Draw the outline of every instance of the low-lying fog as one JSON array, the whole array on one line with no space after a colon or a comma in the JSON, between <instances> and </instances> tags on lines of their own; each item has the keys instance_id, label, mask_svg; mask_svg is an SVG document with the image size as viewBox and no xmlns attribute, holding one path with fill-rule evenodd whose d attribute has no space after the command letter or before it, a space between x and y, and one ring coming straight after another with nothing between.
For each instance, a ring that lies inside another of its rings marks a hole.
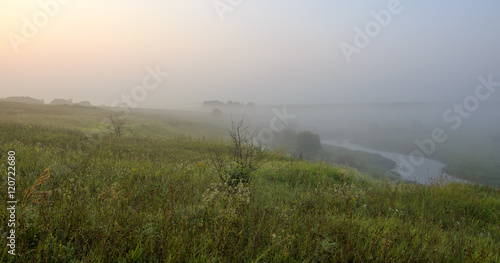
<instances>
[{"instance_id":1,"label":"low-lying fog","mask_svg":"<svg viewBox=\"0 0 500 263\"><path fill-rule=\"evenodd\" d=\"M319 135L323 143L334 140L335 144L348 143L379 152L382 156L386 152L402 154L408 167L403 167L399 173L403 175L410 169L417 168L416 172L411 171L413 176L420 171L422 175L440 178L443 167L449 175L453 172L470 181L477 177L480 182L496 184L500 176L500 103L483 102L471 108L472 104L464 106L458 103L398 103L376 104L344 104L313 106L281 106L226 108L221 107L222 114L219 118L233 119L237 121L244 117L247 123L251 124L252 129L258 129L262 132L257 135L260 143L271 144L279 141L280 132L287 128L297 131L311 131ZM410 165L418 162L418 157L426 157L426 162L421 165ZM391 159L399 166L406 166L396 157ZM415 178L414 181L422 182L422 178Z\"/></svg>"}]
</instances>

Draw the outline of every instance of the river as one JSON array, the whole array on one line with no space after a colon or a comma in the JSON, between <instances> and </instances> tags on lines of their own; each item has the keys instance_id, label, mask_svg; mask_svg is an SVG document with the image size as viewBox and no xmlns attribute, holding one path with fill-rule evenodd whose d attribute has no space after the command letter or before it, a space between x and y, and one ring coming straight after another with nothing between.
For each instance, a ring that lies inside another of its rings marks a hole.
<instances>
[{"instance_id":1,"label":"river","mask_svg":"<svg viewBox=\"0 0 500 263\"><path fill-rule=\"evenodd\" d=\"M403 154L389 152L385 152L371 149L358 145L354 144L347 140L340 142L333 140L326 140L321 142L322 144L340 147L346 149L380 155L395 162L397 166L392 169L392 171L398 173L403 179L423 184L430 184L434 182L449 182L453 181L466 183L468 181L456 178L443 172L445 164L438 161L426 158L420 161L421 164L417 166L411 165L409 161L402 161L403 159L410 160L410 156Z\"/></svg>"}]
</instances>

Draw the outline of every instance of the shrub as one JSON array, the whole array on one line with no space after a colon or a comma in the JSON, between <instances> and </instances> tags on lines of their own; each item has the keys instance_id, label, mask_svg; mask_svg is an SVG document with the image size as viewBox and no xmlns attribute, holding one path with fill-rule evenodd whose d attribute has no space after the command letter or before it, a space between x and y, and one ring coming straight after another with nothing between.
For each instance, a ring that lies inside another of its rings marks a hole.
<instances>
[{"instance_id":1,"label":"shrub","mask_svg":"<svg viewBox=\"0 0 500 263\"><path fill-rule=\"evenodd\" d=\"M313 133L309 131L303 131L305 132L300 132L297 136L297 151L300 155L304 154L305 156L309 158L317 154L322 148L319 135Z\"/></svg>"},{"instance_id":2,"label":"shrub","mask_svg":"<svg viewBox=\"0 0 500 263\"><path fill-rule=\"evenodd\" d=\"M223 183L229 186L234 186L241 182L245 184L249 183L250 179L250 174L261 167L266 162L264 149L254 141L256 132L249 134L247 126L243 126L243 121L242 119L239 123L232 122L232 127L228 130L231 140L231 145L229 148L214 147L211 151L211 160ZM230 151L225 153L224 149L228 149Z\"/></svg>"},{"instance_id":3,"label":"shrub","mask_svg":"<svg viewBox=\"0 0 500 263\"><path fill-rule=\"evenodd\" d=\"M220 117L222 115L222 111L220 109L216 108L215 107L212 111L212 116L215 117Z\"/></svg>"}]
</instances>

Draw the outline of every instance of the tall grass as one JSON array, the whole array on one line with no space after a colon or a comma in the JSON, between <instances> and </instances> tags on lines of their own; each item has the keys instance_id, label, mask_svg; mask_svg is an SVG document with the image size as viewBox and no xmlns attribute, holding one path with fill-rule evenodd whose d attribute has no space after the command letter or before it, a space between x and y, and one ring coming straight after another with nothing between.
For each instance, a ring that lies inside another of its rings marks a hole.
<instances>
[{"instance_id":1,"label":"tall grass","mask_svg":"<svg viewBox=\"0 0 500 263\"><path fill-rule=\"evenodd\" d=\"M6 155L9 150L16 150L18 178L17 185L18 199L23 209L18 210L16 234L17 258L0 251L3 262L327 262L500 262L500 191L494 188L457 184L423 186L403 183L393 184L375 181L351 168L295 160L284 155L276 155L252 175L251 183L229 194L218 187L220 181L209 161L210 140L182 137L173 139L132 137L90 136L76 130L0 121L0 170L6 171ZM0 202L0 247L6 249L7 221L6 202ZM21 199L25 191L33 196L43 192L43 200ZM6 176L2 176L0 196L7 196Z\"/></svg>"}]
</instances>

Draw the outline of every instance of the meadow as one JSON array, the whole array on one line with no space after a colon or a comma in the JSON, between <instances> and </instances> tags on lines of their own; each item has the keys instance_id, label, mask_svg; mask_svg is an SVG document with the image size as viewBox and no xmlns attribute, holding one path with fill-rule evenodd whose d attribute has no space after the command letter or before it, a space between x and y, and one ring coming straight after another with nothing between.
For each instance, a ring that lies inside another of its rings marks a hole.
<instances>
[{"instance_id":1,"label":"meadow","mask_svg":"<svg viewBox=\"0 0 500 263\"><path fill-rule=\"evenodd\" d=\"M500 262L500 189L470 184L434 184L426 186L395 181L378 180L353 168L316 161L299 160L284 152L266 152L267 163L251 174L250 184L228 188L223 185L211 162L211 148L218 147L229 150L231 146L225 139L224 121L207 117L194 117L132 113L127 126L131 131L120 137L98 127L108 113L105 109L64 106L26 105L0 102L0 168L2 172L0 196L7 197L7 156L9 151L15 151L17 176L16 257L7 253L7 202L0 203L1 262Z\"/></svg>"}]
</instances>

